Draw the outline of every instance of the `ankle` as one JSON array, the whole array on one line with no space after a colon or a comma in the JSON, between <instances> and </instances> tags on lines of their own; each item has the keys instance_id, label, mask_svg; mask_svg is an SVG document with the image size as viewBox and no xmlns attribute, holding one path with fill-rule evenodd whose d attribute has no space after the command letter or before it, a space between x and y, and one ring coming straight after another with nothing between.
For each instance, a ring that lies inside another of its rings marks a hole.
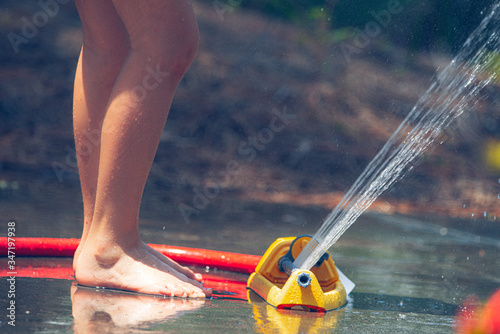
<instances>
[{"instance_id":1,"label":"ankle","mask_svg":"<svg viewBox=\"0 0 500 334\"><path fill-rule=\"evenodd\" d=\"M112 242L106 238L92 238L88 237L84 245L81 250L78 261L82 258L83 263L91 263L98 264L99 267L107 269L113 267L120 259L124 252L123 248L116 243Z\"/></svg>"},{"instance_id":2,"label":"ankle","mask_svg":"<svg viewBox=\"0 0 500 334\"><path fill-rule=\"evenodd\" d=\"M115 245L102 245L104 246L97 247L91 250L91 254L95 260L101 268L110 268L114 266L118 261L123 254L123 250L119 246Z\"/></svg>"},{"instance_id":3,"label":"ankle","mask_svg":"<svg viewBox=\"0 0 500 334\"><path fill-rule=\"evenodd\" d=\"M94 216L94 219L89 227L86 240L93 244L93 248L99 248L105 251L109 248L115 246L115 245L124 249L128 249L140 243L140 237L137 220L129 220L124 217L119 217L112 219L106 216L100 219Z\"/></svg>"}]
</instances>

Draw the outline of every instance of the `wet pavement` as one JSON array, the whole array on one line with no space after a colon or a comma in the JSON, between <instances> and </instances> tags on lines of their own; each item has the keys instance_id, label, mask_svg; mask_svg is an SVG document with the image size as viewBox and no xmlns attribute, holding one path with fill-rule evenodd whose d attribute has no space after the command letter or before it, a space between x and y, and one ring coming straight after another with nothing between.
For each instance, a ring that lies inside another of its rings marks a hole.
<instances>
[{"instance_id":1,"label":"wet pavement","mask_svg":"<svg viewBox=\"0 0 500 334\"><path fill-rule=\"evenodd\" d=\"M310 313L287 311L277 311L263 302L251 304L244 300L226 299L199 300L165 299L118 292L112 292L72 286L72 282L68 280L28 278L17 278L19 294L16 298L18 304L15 329L2 322L2 332L61 333L75 332L82 333L135 332L188 333L219 333L223 332L238 333L355 333L413 333L418 332L447 333L451 331L455 306L434 299L412 298L379 294L370 294L353 292L347 307L321 315ZM2 282L0 286L3 290L6 285Z\"/></svg>"},{"instance_id":2,"label":"wet pavement","mask_svg":"<svg viewBox=\"0 0 500 334\"><path fill-rule=\"evenodd\" d=\"M500 244L496 235L480 233L479 225L492 223L485 221L457 221L436 216L423 219L385 215L367 212L351 227L331 250L338 267L357 284L346 307L323 315L297 312L279 312L262 302L250 303L242 297L247 276L242 274L232 275L231 280L240 282L239 295L223 295L220 290L216 299L196 301L155 297L74 286L70 279L16 277L16 328L10 327L5 314L0 323L0 332L69 333L115 332L218 333L223 332L246 333L413 333L417 332L452 333L457 309L472 293L484 299L500 286L500 260L497 256ZM181 218L174 203L154 206L159 200L146 192L141 232L147 242L204 248L261 255L276 238L314 232L328 210L312 206L295 206L243 201L221 196L188 224ZM16 221L18 236L78 237L81 211L77 191L53 191L50 204L41 197L32 205L14 198L0 203L0 209ZM7 310L9 283L6 277L0 280L0 309ZM42 259L18 258L18 266L35 267ZM70 268L71 259L48 259L52 266ZM55 210L54 200L64 198L70 203ZM214 268L195 268L206 275L214 274ZM31 211L22 209L29 206Z\"/></svg>"}]
</instances>

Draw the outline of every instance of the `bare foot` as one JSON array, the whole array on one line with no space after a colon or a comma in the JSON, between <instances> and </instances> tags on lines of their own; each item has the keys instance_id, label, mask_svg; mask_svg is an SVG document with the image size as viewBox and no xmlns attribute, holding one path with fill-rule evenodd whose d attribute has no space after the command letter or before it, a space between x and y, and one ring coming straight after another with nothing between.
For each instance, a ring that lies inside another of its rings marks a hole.
<instances>
[{"instance_id":1,"label":"bare foot","mask_svg":"<svg viewBox=\"0 0 500 334\"><path fill-rule=\"evenodd\" d=\"M80 285L105 287L149 294L155 294L171 296L202 298L211 296L211 289L204 288L199 282L185 275L191 273L173 261L164 261L159 259L160 253L156 252L141 241L136 242L125 249L117 245L113 246L87 239L76 261L75 270L75 278Z\"/></svg>"},{"instance_id":2,"label":"bare foot","mask_svg":"<svg viewBox=\"0 0 500 334\"><path fill-rule=\"evenodd\" d=\"M198 273L194 273L191 269L180 265L176 262L157 251L145 243L144 242L144 246L148 249L148 251L152 254L158 258L158 259L189 278L194 279L201 283L202 280L202 275ZM78 260L80 254L85 243L86 238L82 236L82 238L74 254L73 263L73 269L76 273L76 264Z\"/></svg>"},{"instance_id":3,"label":"bare foot","mask_svg":"<svg viewBox=\"0 0 500 334\"><path fill-rule=\"evenodd\" d=\"M189 268L182 266L175 261L162 254L145 243L144 244L153 255L154 255L160 260L186 276L189 278L194 279L200 282L202 281L202 275L194 272Z\"/></svg>"}]
</instances>

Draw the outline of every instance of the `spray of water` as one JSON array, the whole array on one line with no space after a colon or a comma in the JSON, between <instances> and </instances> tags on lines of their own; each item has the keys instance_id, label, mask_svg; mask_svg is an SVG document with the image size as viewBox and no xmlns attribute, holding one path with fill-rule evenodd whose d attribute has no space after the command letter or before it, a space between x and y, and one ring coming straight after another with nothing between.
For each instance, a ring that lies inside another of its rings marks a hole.
<instances>
[{"instance_id":1,"label":"spray of water","mask_svg":"<svg viewBox=\"0 0 500 334\"><path fill-rule=\"evenodd\" d=\"M432 84L388 141L366 168L333 211L327 217L320 228L294 262L297 267L309 270L317 261L376 199L394 183L401 178L408 169L409 164L436 141L441 132L465 111L471 109L478 100L478 94L487 84L496 79L500 64L500 1L498 1L476 30L469 36L458 54L445 69L438 72Z\"/></svg>"}]
</instances>

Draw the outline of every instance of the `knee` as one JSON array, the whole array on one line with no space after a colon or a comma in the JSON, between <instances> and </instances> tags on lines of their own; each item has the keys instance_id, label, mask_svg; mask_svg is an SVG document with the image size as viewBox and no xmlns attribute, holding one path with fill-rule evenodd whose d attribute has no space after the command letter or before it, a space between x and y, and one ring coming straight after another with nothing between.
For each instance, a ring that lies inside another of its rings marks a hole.
<instances>
[{"instance_id":1,"label":"knee","mask_svg":"<svg viewBox=\"0 0 500 334\"><path fill-rule=\"evenodd\" d=\"M178 47L175 57L176 61L173 62L173 72L176 72L182 77L191 65L196 56L198 48L199 40L199 32L198 27L195 22L183 35L182 41Z\"/></svg>"},{"instance_id":2,"label":"knee","mask_svg":"<svg viewBox=\"0 0 500 334\"><path fill-rule=\"evenodd\" d=\"M130 50L130 43L126 28L112 5L111 1L91 0L75 0L76 5L81 19L83 36L82 40L83 44L83 48L87 55L93 57L94 60L102 60L111 61L115 59L123 60L128 54Z\"/></svg>"},{"instance_id":3,"label":"knee","mask_svg":"<svg viewBox=\"0 0 500 334\"><path fill-rule=\"evenodd\" d=\"M82 44L81 59L82 70L85 78L85 73L94 73L93 78L104 84L113 85L121 69L130 50L128 40L120 40L118 35L115 40L107 40L91 34L84 31Z\"/></svg>"},{"instance_id":4,"label":"knee","mask_svg":"<svg viewBox=\"0 0 500 334\"><path fill-rule=\"evenodd\" d=\"M81 56L82 67L82 71L86 73L90 71L98 74L98 77L101 82L113 85L130 51L130 46L127 40L120 40L118 35L116 40L106 40L97 36L93 36L89 34L84 33L83 36Z\"/></svg>"},{"instance_id":5,"label":"knee","mask_svg":"<svg viewBox=\"0 0 500 334\"><path fill-rule=\"evenodd\" d=\"M147 58L147 62L152 65L159 66L164 72L168 72L172 79L180 80L188 69L195 57L198 48L199 32L194 16L188 16L165 25L162 21L152 19L139 33L130 35L131 51L138 53L143 57Z\"/></svg>"},{"instance_id":6,"label":"knee","mask_svg":"<svg viewBox=\"0 0 500 334\"><path fill-rule=\"evenodd\" d=\"M163 44L159 46L159 53L164 56L160 61L171 74L174 78L181 79L191 65L197 53L199 38L198 26L194 23L193 25L177 34L174 39L169 38L163 40Z\"/></svg>"},{"instance_id":7,"label":"knee","mask_svg":"<svg viewBox=\"0 0 500 334\"><path fill-rule=\"evenodd\" d=\"M90 58L99 62L104 62L110 65L116 62L117 66L122 64L130 51L130 45L128 39L118 34L114 36L116 38L105 38L102 36L97 36L92 33L84 31L83 33L82 46L84 53Z\"/></svg>"}]
</instances>

